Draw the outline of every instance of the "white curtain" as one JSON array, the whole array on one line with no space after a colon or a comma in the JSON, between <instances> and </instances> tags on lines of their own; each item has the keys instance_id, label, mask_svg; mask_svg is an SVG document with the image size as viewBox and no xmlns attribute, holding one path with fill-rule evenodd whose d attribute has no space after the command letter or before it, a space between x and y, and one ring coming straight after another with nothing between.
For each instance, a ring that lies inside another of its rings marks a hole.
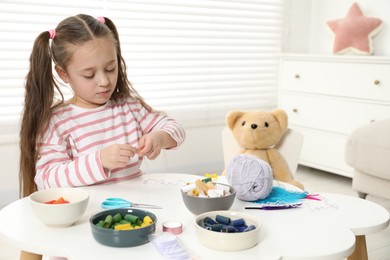
<instances>
[{"instance_id":1,"label":"white curtain","mask_svg":"<svg viewBox=\"0 0 390 260\"><path fill-rule=\"evenodd\" d=\"M33 42L39 33L56 27L59 21L68 16L80 13L86 13L95 16L106 16L113 20L119 31L123 54L128 66L128 76L133 85L153 108L166 112L181 122L186 127L196 127L223 124L227 112L234 109L270 109L276 106L278 70L278 57L281 47L283 12L283 0L216 0L212 1L204 0L73 0L62 1L42 0L29 1L25 0L1 0L0 5L0 135L17 131L24 100L24 80L29 65L28 61Z\"/></svg>"}]
</instances>

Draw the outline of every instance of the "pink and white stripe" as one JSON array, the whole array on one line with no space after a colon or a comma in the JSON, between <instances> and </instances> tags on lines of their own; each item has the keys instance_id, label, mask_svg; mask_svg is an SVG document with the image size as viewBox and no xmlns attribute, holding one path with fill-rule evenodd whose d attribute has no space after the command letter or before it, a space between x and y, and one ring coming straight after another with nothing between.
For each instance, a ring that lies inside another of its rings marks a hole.
<instances>
[{"instance_id":1,"label":"pink and white stripe","mask_svg":"<svg viewBox=\"0 0 390 260\"><path fill-rule=\"evenodd\" d=\"M136 156L130 160L126 167L109 171L103 169L100 158L100 149L113 144L130 144L137 147L140 136L155 130L163 130L172 136L179 146L183 143L185 136L184 130L177 121L163 114L157 113L150 113L140 104L130 98L121 103L109 102L103 106L95 109L86 109L70 105L59 108L54 112L42 143L39 147L40 157L37 163L35 181L40 189L68 186L81 186L126 180L138 176L142 173L139 168L143 159Z\"/></svg>"}]
</instances>

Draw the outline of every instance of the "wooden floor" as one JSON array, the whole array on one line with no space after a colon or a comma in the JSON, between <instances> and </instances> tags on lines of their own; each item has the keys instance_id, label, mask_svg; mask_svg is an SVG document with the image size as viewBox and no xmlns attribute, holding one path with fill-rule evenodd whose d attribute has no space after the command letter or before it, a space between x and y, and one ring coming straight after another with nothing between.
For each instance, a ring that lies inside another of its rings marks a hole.
<instances>
[{"instance_id":1,"label":"wooden floor","mask_svg":"<svg viewBox=\"0 0 390 260\"><path fill-rule=\"evenodd\" d=\"M337 175L305 167L300 166L295 177L298 180L304 184L307 191L312 192L328 192L344 194L358 197L357 196L356 192L351 189L351 179ZM368 250L369 260L390 260L390 226L388 228L380 232L367 235L366 239ZM14 260L19 259L19 250L0 237L0 260ZM369 195L366 199L379 204L386 208L390 213L390 200L378 198ZM44 257L44 259L49 259L48 257Z\"/></svg>"}]
</instances>

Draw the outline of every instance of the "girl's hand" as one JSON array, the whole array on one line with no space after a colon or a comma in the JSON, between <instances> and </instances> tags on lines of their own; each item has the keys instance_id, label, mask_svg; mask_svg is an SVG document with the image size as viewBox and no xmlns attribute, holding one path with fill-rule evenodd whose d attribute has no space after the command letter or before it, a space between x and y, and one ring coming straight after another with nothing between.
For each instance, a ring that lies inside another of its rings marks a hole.
<instances>
[{"instance_id":1,"label":"girl's hand","mask_svg":"<svg viewBox=\"0 0 390 260\"><path fill-rule=\"evenodd\" d=\"M100 154L103 167L110 170L126 166L128 162L137 152L137 148L132 146L128 144L115 144L102 149Z\"/></svg>"},{"instance_id":2,"label":"girl's hand","mask_svg":"<svg viewBox=\"0 0 390 260\"><path fill-rule=\"evenodd\" d=\"M145 156L149 159L152 160L156 158L157 158L161 151L161 149L164 149L173 147L177 145L176 141L167 133L163 131L156 131L147 134L141 137L139 141L138 152L139 156Z\"/></svg>"},{"instance_id":3,"label":"girl's hand","mask_svg":"<svg viewBox=\"0 0 390 260\"><path fill-rule=\"evenodd\" d=\"M145 156L149 159L152 160L156 158L157 158L161 151L162 147L158 132L152 132L141 137L139 141L138 152L139 156Z\"/></svg>"}]
</instances>

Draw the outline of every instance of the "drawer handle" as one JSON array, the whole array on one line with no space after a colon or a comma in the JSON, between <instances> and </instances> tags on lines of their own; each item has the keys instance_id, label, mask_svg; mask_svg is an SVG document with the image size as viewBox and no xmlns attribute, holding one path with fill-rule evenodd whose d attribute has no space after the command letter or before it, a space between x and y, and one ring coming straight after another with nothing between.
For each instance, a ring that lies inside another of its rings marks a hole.
<instances>
[{"instance_id":1,"label":"drawer handle","mask_svg":"<svg viewBox=\"0 0 390 260\"><path fill-rule=\"evenodd\" d=\"M295 74L295 79L300 79L300 75L299 74Z\"/></svg>"},{"instance_id":2,"label":"drawer handle","mask_svg":"<svg viewBox=\"0 0 390 260\"><path fill-rule=\"evenodd\" d=\"M375 85L379 85L380 83L380 81L379 80L375 80L374 83Z\"/></svg>"},{"instance_id":3,"label":"drawer handle","mask_svg":"<svg viewBox=\"0 0 390 260\"><path fill-rule=\"evenodd\" d=\"M299 112L298 111L298 108L293 108L292 112L293 111L295 113Z\"/></svg>"}]
</instances>

